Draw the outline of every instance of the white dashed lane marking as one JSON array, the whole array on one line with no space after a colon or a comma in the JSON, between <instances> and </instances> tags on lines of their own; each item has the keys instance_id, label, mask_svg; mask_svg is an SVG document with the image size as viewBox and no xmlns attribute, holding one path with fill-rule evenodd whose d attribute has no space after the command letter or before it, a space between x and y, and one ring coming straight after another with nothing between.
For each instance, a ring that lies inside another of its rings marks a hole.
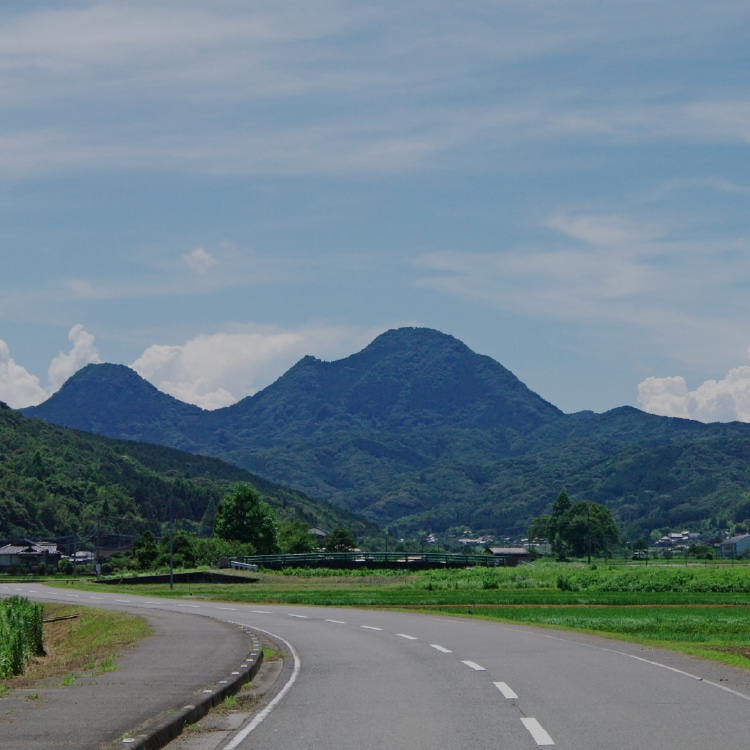
<instances>
[{"instance_id":1,"label":"white dashed lane marking","mask_svg":"<svg viewBox=\"0 0 750 750\"><path fill-rule=\"evenodd\" d=\"M399 637L409 640L419 640L414 636L411 635L400 633L395 634Z\"/></svg>"},{"instance_id":2,"label":"white dashed lane marking","mask_svg":"<svg viewBox=\"0 0 750 750\"><path fill-rule=\"evenodd\" d=\"M468 660L462 660L462 663L476 671L487 671L484 667L480 665L475 662Z\"/></svg>"},{"instance_id":3,"label":"white dashed lane marking","mask_svg":"<svg viewBox=\"0 0 750 750\"><path fill-rule=\"evenodd\" d=\"M543 728L535 718L522 718L521 721L532 736L538 746L551 746L555 744L551 737Z\"/></svg>"},{"instance_id":4,"label":"white dashed lane marking","mask_svg":"<svg viewBox=\"0 0 750 750\"><path fill-rule=\"evenodd\" d=\"M494 684L505 698L511 700L518 698L517 694L504 682L494 682Z\"/></svg>"},{"instance_id":5,"label":"white dashed lane marking","mask_svg":"<svg viewBox=\"0 0 750 750\"><path fill-rule=\"evenodd\" d=\"M438 644L430 644L432 648L442 653L446 654L450 654L453 652L452 651Z\"/></svg>"},{"instance_id":6,"label":"white dashed lane marking","mask_svg":"<svg viewBox=\"0 0 750 750\"><path fill-rule=\"evenodd\" d=\"M376 631L382 631L382 628L374 626L365 625L361 625L360 628Z\"/></svg>"}]
</instances>

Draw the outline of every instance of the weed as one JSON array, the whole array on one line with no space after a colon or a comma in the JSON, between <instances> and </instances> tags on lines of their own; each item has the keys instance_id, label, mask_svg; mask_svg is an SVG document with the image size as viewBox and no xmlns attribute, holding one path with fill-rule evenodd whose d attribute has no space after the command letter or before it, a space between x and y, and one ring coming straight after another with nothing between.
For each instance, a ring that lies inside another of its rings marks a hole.
<instances>
[{"instance_id":1,"label":"weed","mask_svg":"<svg viewBox=\"0 0 750 750\"><path fill-rule=\"evenodd\" d=\"M96 670L96 674L102 674L104 673L118 670L119 667L114 663L115 659L114 654L110 654L100 661L99 665Z\"/></svg>"},{"instance_id":2,"label":"weed","mask_svg":"<svg viewBox=\"0 0 750 750\"><path fill-rule=\"evenodd\" d=\"M68 673L61 682L62 686L69 686L74 683L76 679L76 675L72 673Z\"/></svg>"},{"instance_id":3,"label":"weed","mask_svg":"<svg viewBox=\"0 0 750 750\"><path fill-rule=\"evenodd\" d=\"M226 697L223 702L223 707L228 710L236 710L239 706L239 701L237 697L233 695Z\"/></svg>"}]
</instances>

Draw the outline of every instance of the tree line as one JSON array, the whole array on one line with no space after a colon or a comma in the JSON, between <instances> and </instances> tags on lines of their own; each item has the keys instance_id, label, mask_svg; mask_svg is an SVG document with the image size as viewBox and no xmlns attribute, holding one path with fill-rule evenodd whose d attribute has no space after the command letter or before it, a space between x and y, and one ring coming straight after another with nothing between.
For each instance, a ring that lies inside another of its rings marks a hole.
<instances>
[{"instance_id":1,"label":"tree line","mask_svg":"<svg viewBox=\"0 0 750 750\"><path fill-rule=\"evenodd\" d=\"M116 567L131 567L146 570L167 566L171 563L178 567L192 567L216 563L221 558L288 553L314 552L321 544L303 521L279 521L275 510L253 486L240 482L219 501L214 523L213 537L201 538L182 529L165 535L158 541L151 531L147 531L134 541L130 558L112 559L109 565L103 568L103 573L109 573ZM337 526L325 537L324 546L327 551L346 551L355 547L356 543L350 531L342 526Z\"/></svg>"}]
</instances>

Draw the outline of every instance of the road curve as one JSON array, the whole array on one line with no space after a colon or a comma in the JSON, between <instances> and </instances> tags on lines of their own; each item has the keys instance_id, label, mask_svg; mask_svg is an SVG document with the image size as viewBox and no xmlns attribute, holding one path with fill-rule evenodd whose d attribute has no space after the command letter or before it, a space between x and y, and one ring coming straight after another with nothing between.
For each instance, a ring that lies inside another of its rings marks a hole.
<instances>
[{"instance_id":1,"label":"road curve","mask_svg":"<svg viewBox=\"0 0 750 750\"><path fill-rule=\"evenodd\" d=\"M69 601L73 595L82 604L137 612L154 609L189 612L253 627L289 641L299 658L300 668L294 684L272 712L245 737L237 736L230 747L281 750L292 748L336 748L487 749L532 750L543 745L572 750L629 750L633 748L697 750L742 745L750 715L750 672L670 653L576 634L471 619L378 611L293 606L238 605L194 600L169 601L119 594L89 594L20 584L13 592L39 600Z\"/></svg>"}]
</instances>

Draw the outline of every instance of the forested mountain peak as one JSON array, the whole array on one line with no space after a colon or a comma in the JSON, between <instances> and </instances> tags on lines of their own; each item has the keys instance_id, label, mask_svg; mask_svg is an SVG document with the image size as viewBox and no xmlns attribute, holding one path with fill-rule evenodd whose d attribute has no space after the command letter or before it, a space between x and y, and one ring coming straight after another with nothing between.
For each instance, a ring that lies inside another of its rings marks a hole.
<instances>
[{"instance_id":1,"label":"forested mountain peak","mask_svg":"<svg viewBox=\"0 0 750 750\"><path fill-rule=\"evenodd\" d=\"M421 426L435 425L495 430L507 428L525 432L542 423L562 416L562 412L530 390L508 370L491 358L477 354L454 337L427 328L402 328L383 333L363 350L346 358L332 362L324 362L313 357L305 357L267 389L222 411L228 417L267 414L272 410L278 427L284 431L284 422L294 422L296 433L308 421L302 431L309 433L325 428L337 429L343 420L371 427L402 432Z\"/></svg>"},{"instance_id":2,"label":"forested mountain peak","mask_svg":"<svg viewBox=\"0 0 750 750\"><path fill-rule=\"evenodd\" d=\"M113 364L89 364L72 376L59 391L42 404L21 410L25 415L63 426L79 429L110 437L160 443L163 430L198 418L204 412L199 407L185 403L160 391L128 366ZM176 441L172 447L188 448L184 441Z\"/></svg>"}]
</instances>

